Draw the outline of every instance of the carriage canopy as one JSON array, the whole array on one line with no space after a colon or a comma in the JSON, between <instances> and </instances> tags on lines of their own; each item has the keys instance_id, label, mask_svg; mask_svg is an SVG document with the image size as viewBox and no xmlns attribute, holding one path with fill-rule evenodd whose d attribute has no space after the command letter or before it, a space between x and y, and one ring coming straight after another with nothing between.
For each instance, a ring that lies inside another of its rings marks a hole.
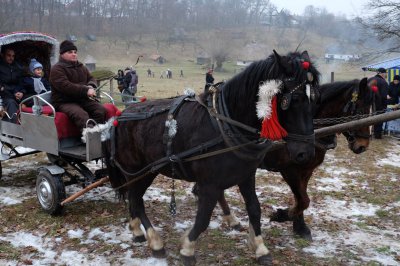
<instances>
[{"instance_id":1,"label":"carriage canopy","mask_svg":"<svg viewBox=\"0 0 400 266\"><path fill-rule=\"evenodd\" d=\"M15 50L16 54L16 60L24 66L28 66L31 58L36 58L44 67L45 74L49 74L50 69L51 65L56 63L58 59L59 43L55 38L49 35L43 33L35 32L11 32L13 33L0 34L0 48L6 46L10 46Z\"/></svg>"}]
</instances>

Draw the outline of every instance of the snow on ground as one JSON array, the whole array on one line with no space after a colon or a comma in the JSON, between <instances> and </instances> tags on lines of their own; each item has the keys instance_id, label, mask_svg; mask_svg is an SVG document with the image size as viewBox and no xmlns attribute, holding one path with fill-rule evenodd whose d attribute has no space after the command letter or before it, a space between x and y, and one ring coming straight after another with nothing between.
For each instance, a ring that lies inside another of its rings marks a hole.
<instances>
[{"instance_id":1,"label":"snow on ground","mask_svg":"<svg viewBox=\"0 0 400 266\"><path fill-rule=\"evenodd\" d=\"M107 258L107 254L104 256L93 255L85 253L85 250L76 251L68 250L62 250L60 253L55 251L58 243L51 238L45 237L27 232L20 232L16 233L12 233L5 236L0 236L0 240L10 242L13 246L21 248L29 247L37 250L33 257L32 253L23 254L23 259L26 261L31 261L33 266L34 265L42 266L41 265L89 265L93 266L102 265L112 265ZM148 259L142 259L132 258L132 253L129 249L125 251L125 255L117 260L116 264L123 265L142 265L140 266L151 265L162 266L167 265L166 259L156 259L152 258ZM115 238L119 229L113 228L114 231L109 232L104 236L101 237L104 239ZM13 261L0 261L0 265L20 265L20 263ZM124 239L124 241L131 243L131 239ZM127 249L125 245L123 249Z\"/></svg>"},{"instance_id":2,"label":"snow on ground","mask_svg":"<svg viewBox=\"0 0 400 266\"><path fill-rule=\"evenodd\" d=\"M321 216L325 219L333 220L342 219L357 220L356 218L359 216L374 216L376 212L380 207L372 204L364 203L360 203L353 200L348 201L340 200L335 199L327 195L322 201L315 202L311 202L310 206L306 212L312 215L315 219Z\"/></svg>"},{"instance_id":3,"label":"snow on ground","mask_svg":"<svg viewBox=\"0 0 400 266\"><path fill-rule=\"evenodd\" d=\"M32 188L24 187L0 187L0 207L3 205L12 205L22 203L24 199L30 198L36 196L35 191L32 191Z\"/></svg>"},{"instance_id":4,"label":"snow on ground","mask_svg":"<svg viewBox=\"0 0 400 266\"><path fill-rule=\"evenodd\" d=\"M328 195L311 202L305 214L312 217L312 224L316 225L328 221L337 221L347 223L350 229L331 232L311 225L313 240L308 247L302 248L303 251L316 257L327 258L336 256L345 250L355 254L360 247L364 253L359 257L365 262L376 261L384 265L400 265L399 261L394 258L393 254L400 254L400 231L396 228L389 230L376 227L360 228L357 223L368 217L373 217L382 207L373 204L351 200L342 200ZM0 236L0 241L5 241L16 247L32 247L38 252L23 254L23 259L31 260L33 265L138 265L142 266L151 265L161 266L167 265L167 261L152 258L148 259L140 259L134 258L131 249L135 245L132 241L132 235L127 226L115 226L111 225L99 228L92 228L88 233L80 228L66 231L69 238L77 239L83 244L95 244L101 242L119 245L124 252L123 255L110 261L110 254L106 253L102 256L92 254L84 250L77 251L65 249L58 249L61 240L52 238L33 232L23 232L5 233ZM369 184L364 181L356 181L351 177L363 174L359 171L336 166L340 164L333 152L328 152L324 163L319 169L325 173L323 177L314 176L314 183L310 184L309 191L318 192L339 192L345 190L348 184L356 185L361 188L366 188ZM26 187L0 187L0 205L19 204L26 198L35 197L34 186ZM276 183L257 186L257 194L262 202L272 195L281 194L290 194L290 189L282 183ZM103 186L84 195L81 200L107 200L113 202L117 200L113 191L109 186ZM168 191L152 186L146 192L144 200L153 200L165 202L170 202L170 196ZM388 152L388 157L376 160L376 166L389 165L400 168L400 156L392 152ZM193 220L175 220L173 226L174 231L182 233L193 225ZM21 161L9 163L16 168L33 169L37 168L36 162ZM227 197L235 199L245 205L236 186L224 192ZM211 221L209 228L218 229L223 224L219 207L218 216ZM186 195L179 195L180 200L191 196L191 184L182 188ZM3 179L8 180L13 167L3 169ZM81 189L77 185L67 187L67 193L71 194ZM20 265L18 261L5 261L0 259L0 265ZM248 216L237 217L243 226L248 226ZM100 163L92 162L87 165L92 170L102 167ZM271 228L271 224L267 218L262 220L263 229ZM258 169L256 176L272 175L268 171ZM231 206L233 213L244 212L236 206ZM393 174L392 180L399 180L398 174ZM286 207L278 205L272 205L273 209ZM399 207L400 202L395 202L391 207ZM360 264L360 261L354 261L350 264ZM289 244L293 245L293 240L289 240ZM229 235L238 233L230 231ZM380 248L386 252L379 252ZM277 177L277 173L272 176Z\"/></svg>"}]
</instances>

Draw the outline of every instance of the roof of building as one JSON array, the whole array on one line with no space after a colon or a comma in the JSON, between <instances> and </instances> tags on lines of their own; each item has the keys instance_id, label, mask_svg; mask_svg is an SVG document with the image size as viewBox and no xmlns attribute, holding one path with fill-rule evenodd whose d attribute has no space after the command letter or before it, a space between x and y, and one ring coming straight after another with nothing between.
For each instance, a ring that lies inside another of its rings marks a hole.
<instances>
[{"instance_id":1,"label":"roof of building","mask_svg":"<svg viewBox=\"0 0 400 266\"><path fill-rule=\"evenodd\" d=\"M372 64L365 66L362 67L362 70L367 71L376 71L380 68L391 69L400 69L400 57L396 57L398 58L394 58L380 62Z\"/></svg>"}]
</instances>

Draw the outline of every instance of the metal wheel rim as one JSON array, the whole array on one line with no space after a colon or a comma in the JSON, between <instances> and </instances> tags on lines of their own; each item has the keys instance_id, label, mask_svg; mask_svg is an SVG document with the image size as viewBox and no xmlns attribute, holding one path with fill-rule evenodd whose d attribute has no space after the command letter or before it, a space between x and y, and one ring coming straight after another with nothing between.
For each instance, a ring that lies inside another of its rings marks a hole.
<instances>
[{"instance_id":1,"label":"metal wheel rim","mask_svg":"<svg viewBox=\"0 0 400 266\"><path fill-rule=\"evenodd\" d=\"M43 178L42 178L38 186L37 191L38 199L41 205L44 209L48 209L52 206L53 200L53 192L50 184L47 179Z\"/></svg>"}]
</instances>

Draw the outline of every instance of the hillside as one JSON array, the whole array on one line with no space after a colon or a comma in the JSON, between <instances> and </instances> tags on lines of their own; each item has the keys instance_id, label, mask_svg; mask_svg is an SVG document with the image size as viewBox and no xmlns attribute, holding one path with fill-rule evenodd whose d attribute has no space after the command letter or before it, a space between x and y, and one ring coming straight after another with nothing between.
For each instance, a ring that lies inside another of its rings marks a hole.
<instances>
[{"instance_id":1,"label":"hillside","mask_svg":"<svg viewBox=\"0 0 400 266\"><path fill-rule=\"evenodd\" d=\"M77 44L80 54L81 61L89 54L97 60L97 67L116 71L135 64L139 55L143 56L135 67L138 71L140 76L140 84L139 93L144 93L156 97L173 96L181 93L183 89L188 87L193 88L200 92L204 84L204 77L207 67L195 64L196 55L202 52L210 53L219 47L227 53L229 59L223 64L224 72L215 72L216 81L229 78L242 68L236 65L237 59L248 60L262 59L271 54L274 48L281 54L293 51L301 44L299 50L307 50L320 71L324 82L330 82L331 71L335 71L335 80L361 78L366 74L361 71L360 65L353 65L345 63L334 63L326 64L323 58L327 47L337 44L343 44L343 40L322 37L313 33L308 32L304 38L304 33L298 29L284 29L275 27L261 26L257 28L246 28L226 30L193 32L188 35L185 41L169 42L165 40L160 42L157 50L157 43L154 36L150 34L129 38L114 39L110 37L98 37L95 42L83 38L78 38ZM173 73L173 79L160 82L160 72L170 68ZM154 54L160 54L167 60L165 64L158 64L149 58ZM155 72L155 78L147 78L147 68ZM184 73L184 78L178 78L181 69ZM349 45L349 51L358 48ZM371 75L374 73L365 73Z\"/></svg>"}]
</instances>

